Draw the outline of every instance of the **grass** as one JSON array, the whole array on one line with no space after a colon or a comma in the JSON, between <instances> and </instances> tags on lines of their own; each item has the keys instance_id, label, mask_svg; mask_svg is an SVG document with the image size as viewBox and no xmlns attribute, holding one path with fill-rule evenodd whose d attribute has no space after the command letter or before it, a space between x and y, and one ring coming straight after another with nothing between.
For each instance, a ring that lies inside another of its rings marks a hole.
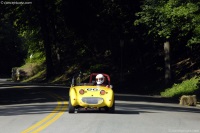
<instances>
[{"instance_id":1,"label":"grass","mask_svg":"<svg viewBox=\"0 0 200 133\"><path fill-rule=\"evenodd\" d=\"M46 71L45 68L45 63L44 65L45 59L44 55L40 52L36 52L35 55L34 53L31 59L28 56L27 59L25 60L25 64L19 68L19 69L25 73L22 77L22 79L19 79L23 82L29 82L33 81L44 80Z\"/></svg>"},{"instance_id":2,"label":"grass","mask_svg":"<svg viewBox=\"0 0 200 133\"><path fill-rule=\"evenodd\" d=\"M44 76L46 72L47 71L43 70L39 72L33 76L22 81L22 82L26 82L37 81L41 80L41 81L45 79L45 76Z\"/></svg>"},{"instance_id":3,"label":"grass","mask_svg":"<svg viewBox=\"0 0 200 133\"><path fill-rule=\"evenodd\" d=\"M171 88L167 88L165 91L161 92L161 96L166 97L179 97L183 95L191 95L196 94L196 93L199 88L199 78L195 77L192 78L187 80L186 80L179 84L174 84Z\"/></svg>"}]
</instances>

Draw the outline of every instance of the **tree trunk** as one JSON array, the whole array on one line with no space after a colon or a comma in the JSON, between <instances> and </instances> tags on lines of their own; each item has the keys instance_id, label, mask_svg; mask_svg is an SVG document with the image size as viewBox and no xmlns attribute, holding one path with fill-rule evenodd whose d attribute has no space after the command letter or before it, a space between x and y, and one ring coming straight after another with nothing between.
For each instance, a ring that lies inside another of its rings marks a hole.
<instances>
[{"instance_id":1,"label":"tree trunk","mask_svg":"<svg viewBox=\"0 0 200 133\"><path fill-rule=\"evenodd\" d=\"M164 60L165 58L165 85L168 86L170 84L171 80L171 74L170 59L170 45L169 41L166 41L164 44L164 51L165 55Z\"/></svg>"},{"instance_id":2,"label":"tree trunk","mask_svg":"<svg viewBox=\"0 0 200 133\"><path fill-rule=\"evenodd\" d=\"M46 5L45 0L42 0L40 6L40 11L41 11L39 15L40 19L41 30L43 37L44 42L44 46L46 58L46 78L47 80L52 76L54 71L53 72L53 67L52 58L51 43L49 35L50 33L49 34L48 23L48 19L47 21L48 17L47 8L44 6Z\"/></svg>"}]
</instances>

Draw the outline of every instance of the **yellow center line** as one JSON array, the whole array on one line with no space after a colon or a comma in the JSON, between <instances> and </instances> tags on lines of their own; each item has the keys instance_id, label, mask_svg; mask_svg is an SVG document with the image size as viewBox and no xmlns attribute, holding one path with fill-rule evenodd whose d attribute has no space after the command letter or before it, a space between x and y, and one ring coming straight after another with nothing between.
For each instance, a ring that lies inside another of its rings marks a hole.
<instances>
[{"instance_id":1,"label":"yellow center line","mask_svg":"<svg viewBox=\"0 0 200 133\"><path fill-rule=\"evenodd\" d=\"M64 113L67 108L67 103L65 100L64 105L58 114L50 120L45 123L45 124L38 128L34 131L31 133L37 133L41 131L47 127L61 117Z\"/></svg>"},{"instance_id":2,"label":"yellow center line","mask_svg":"<svg viewBox=\"0 0 200 133\"><path fill-rule=\"evenodd\" d=\"M63 98L54 94L47 93L49 94L47 95L49 95L57 100L57 104L56 108L51 112L53 113L51 113L43 119L30 127L27 129L21 132L22 133L29 133L29 132L33 133L37 133L41 131L57 120L59 118L62 116L67 108L67 104L68 104L66 101L62 102L59 100L64 100Z\"/></svg>"}]
</instances>

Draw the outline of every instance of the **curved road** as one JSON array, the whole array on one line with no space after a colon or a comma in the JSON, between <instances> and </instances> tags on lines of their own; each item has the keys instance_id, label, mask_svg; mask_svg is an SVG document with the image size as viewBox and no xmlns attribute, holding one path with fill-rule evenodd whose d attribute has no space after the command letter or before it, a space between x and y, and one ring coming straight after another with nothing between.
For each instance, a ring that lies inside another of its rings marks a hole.
<instances>
[{"instance_id":1,"label":"curved road","mask_svg":"<svg viewBox=\"0 0 200 133\"><path fill-rule=\"evenodd\" d=\"M80 111L74 114L69 114L67 110L68 102L67 103L68 95L68 88L64 86L43 84L26 84L14 83L1 79L0 82L0 133L38 133L36 132L45 133L89 133L87 132L94 133L200 133L200 107L187 107L181 106L168 99L157 97L122 94L116 94L116 112L113 114L109 114L105 112L93 111Z\"/></svg>"}]
</instances>

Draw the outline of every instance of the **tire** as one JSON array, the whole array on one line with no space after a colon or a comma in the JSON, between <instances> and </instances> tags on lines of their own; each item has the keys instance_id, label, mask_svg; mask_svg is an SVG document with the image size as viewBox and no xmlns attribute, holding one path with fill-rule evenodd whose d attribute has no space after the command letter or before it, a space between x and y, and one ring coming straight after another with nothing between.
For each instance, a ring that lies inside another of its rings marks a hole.
<instances>
[{"instance_id":1,"label":"tire","mask_svg":"<svg viewBox=\"0 0 200 133\"><path fill-rule=\"evenodd\" d=\"M113 105L113 106L109 108L110 107L105 107L105 110L109 113L114 113L115 111L115 99Z\"/></svg>"},{"instance_id":2,"label":"tire","mask_svg":"<svg viewBox=\"0 0 200 133\"><path fill-rule=\"evenodd\" d=\"M110 113L114 113L115 111L115 101L114 99L113 106L111 108L110 107L108 112Z\"/></svg>"},{"instance_id":3,"label":"tire","mask_svg":"<svg viewBox=\"0 0 200 133\"><path fill-rule=\"evenodd\" d=\"M70 97L69 96L68 109L69 114L70 113L74 113L75 112L75 108L76 107L72 106Z\"/></svg>"}]
</instances>

